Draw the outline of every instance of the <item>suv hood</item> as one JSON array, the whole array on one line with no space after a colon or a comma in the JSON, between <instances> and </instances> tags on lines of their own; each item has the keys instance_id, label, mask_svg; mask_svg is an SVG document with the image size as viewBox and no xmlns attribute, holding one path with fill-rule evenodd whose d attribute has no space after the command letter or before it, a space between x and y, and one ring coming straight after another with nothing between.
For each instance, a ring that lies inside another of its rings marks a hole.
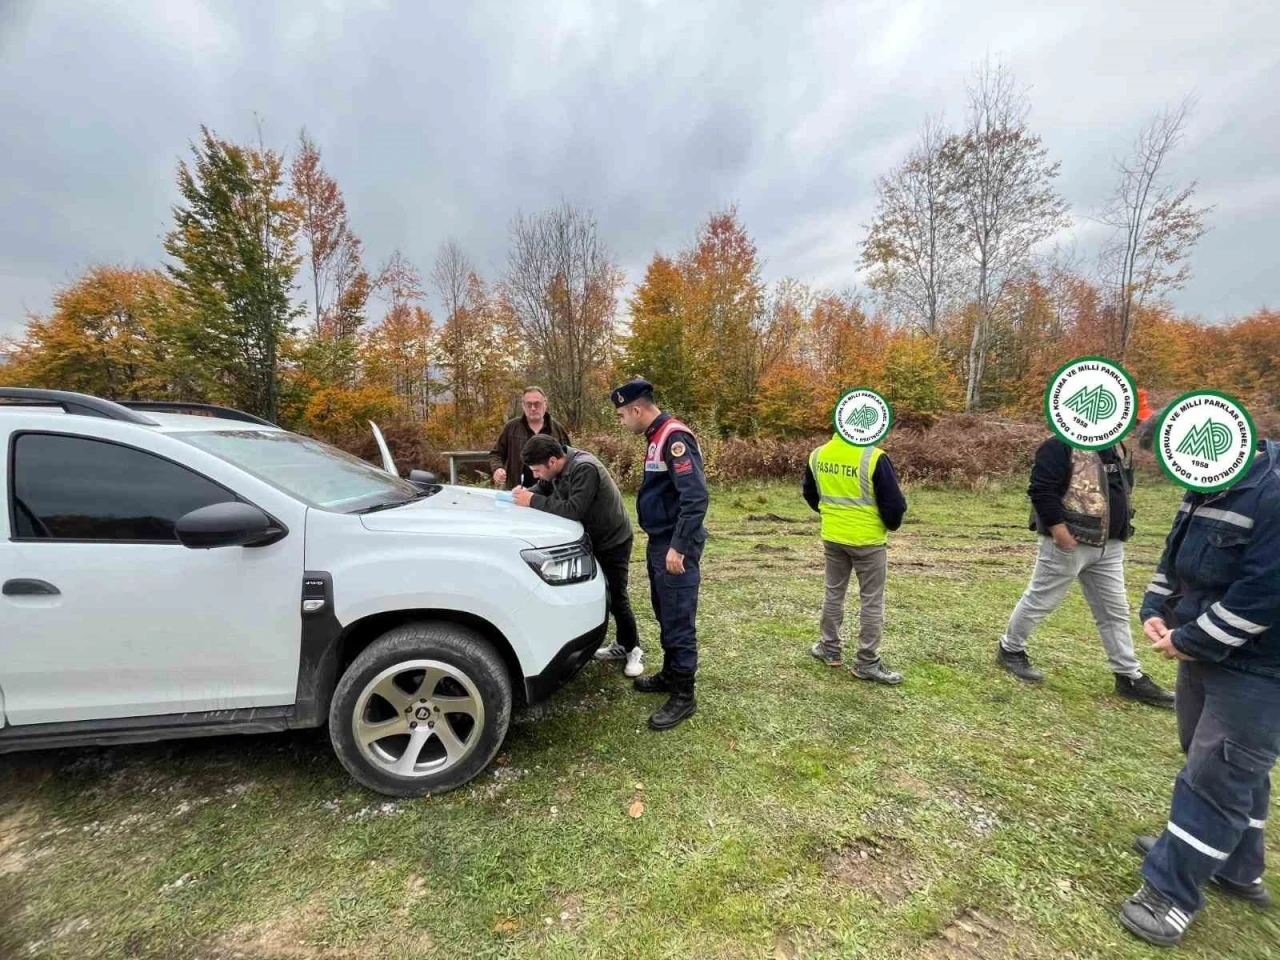
<instances>
[{"instance_id":1,"label":"suv hood","mask_svg":"<svg viewBox=\"0 0 1280 960\"><path fill-rule=\"evenodd\" d=\"M444 486L439 493L404 506L365 515L360 518L365 529L381 532L434 534L458 536L517 538L539 548L575 542L583 536L583 527L575 521L497 500L497 491L457 486Z\"/></svg>"}]
</instances>

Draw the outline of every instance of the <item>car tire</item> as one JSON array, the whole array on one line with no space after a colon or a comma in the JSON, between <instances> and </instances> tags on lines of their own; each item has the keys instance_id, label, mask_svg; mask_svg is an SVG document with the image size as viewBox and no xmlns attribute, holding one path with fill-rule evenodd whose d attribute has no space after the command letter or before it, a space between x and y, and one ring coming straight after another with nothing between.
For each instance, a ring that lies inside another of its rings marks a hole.
<instances>
[{"instance_id":1,"label":"car tire","mask_svg":"<svg viewBox=\"0 0 1280 960\"><path fill-rule=\"evenodd\" d=\"M329 712L330 740L341 763L357 781L376 792L397 797L416 797L445 792L467 783L485 769L500 748L509 727L512 708L512 682L502 658L486 640L473 630L451 623L418 622L401 625L382 635L357 656L338 681Z\"/></svg>"}]
</instances>

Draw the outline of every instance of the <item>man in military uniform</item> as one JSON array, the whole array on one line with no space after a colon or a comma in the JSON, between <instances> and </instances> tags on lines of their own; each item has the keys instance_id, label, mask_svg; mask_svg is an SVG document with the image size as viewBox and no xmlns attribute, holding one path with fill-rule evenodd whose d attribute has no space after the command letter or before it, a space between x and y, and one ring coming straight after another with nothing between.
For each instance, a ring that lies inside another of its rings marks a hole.
<instances>
[{"instance_id":1,"label":"man in military uniform","mask_svg":"<svg viewBox=\"0 0 1280 960\"><path fill-rule=\"evenodd\" d=\"M645 436L648 442L643 479L637 501L638 522L648 536L646 558L653 608L660 630L664 661L661 671L635 679L634 686L639 693L668 693L667 703L649 718L650 728L660 731L672 728L696 712L695 677L698 663L696 621L701 556L707 533L703 524L709 500L701 456L695 437L687 426L659 409L653 398L653 384L639 377L614 389L610 395L621 423L633 433Z\"/></svg>"}]
</instances>

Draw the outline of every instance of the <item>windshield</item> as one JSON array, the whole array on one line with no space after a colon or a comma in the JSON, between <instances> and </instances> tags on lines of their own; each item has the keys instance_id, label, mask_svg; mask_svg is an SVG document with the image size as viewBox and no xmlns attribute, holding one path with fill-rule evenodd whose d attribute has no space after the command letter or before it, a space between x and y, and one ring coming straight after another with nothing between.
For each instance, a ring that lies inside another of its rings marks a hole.
<instances>
[{"instance_id":1,"label":"windshield","mask_svg":"<svg viewBox=\"0 0 1280 960\"><path fill-rule=\"evenodd\" d=\"M409 482L396 478L364 461L319 441L282 431L268 430L227 430L174 433L175 437L230 462L257 478L315 507L340 512L354 512L377 504L404 501L421 495L421 491Z\"/></svg>"}]
</instances>

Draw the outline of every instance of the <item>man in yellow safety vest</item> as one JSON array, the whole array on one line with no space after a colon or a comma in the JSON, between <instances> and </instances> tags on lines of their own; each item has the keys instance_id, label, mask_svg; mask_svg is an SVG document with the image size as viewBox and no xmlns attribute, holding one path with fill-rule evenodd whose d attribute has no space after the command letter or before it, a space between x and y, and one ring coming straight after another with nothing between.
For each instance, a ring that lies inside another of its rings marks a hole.
<instances>
[{"instance_id":1,"label":"man in yellow safety vest","mask_svg":"<svg viewBox=\"0 0 1280 960\"><path fill-rule=\"evenodd\" d=\"M888 532L899 529L907 506L889 457L876 446L854 446L838 434L810 455L802 491L809 506L821 514L821 534L824 545L826 590L821 619L821 640L812 647L810 654L833 668L842 666L840 629L843 621L845 600L851 572L857 575L860 593L860 637L856 662L850 671L860 679L894 685L902 682L902 675L883 666L878 651L883 631Z\"/></svg>"}]
</instances>

